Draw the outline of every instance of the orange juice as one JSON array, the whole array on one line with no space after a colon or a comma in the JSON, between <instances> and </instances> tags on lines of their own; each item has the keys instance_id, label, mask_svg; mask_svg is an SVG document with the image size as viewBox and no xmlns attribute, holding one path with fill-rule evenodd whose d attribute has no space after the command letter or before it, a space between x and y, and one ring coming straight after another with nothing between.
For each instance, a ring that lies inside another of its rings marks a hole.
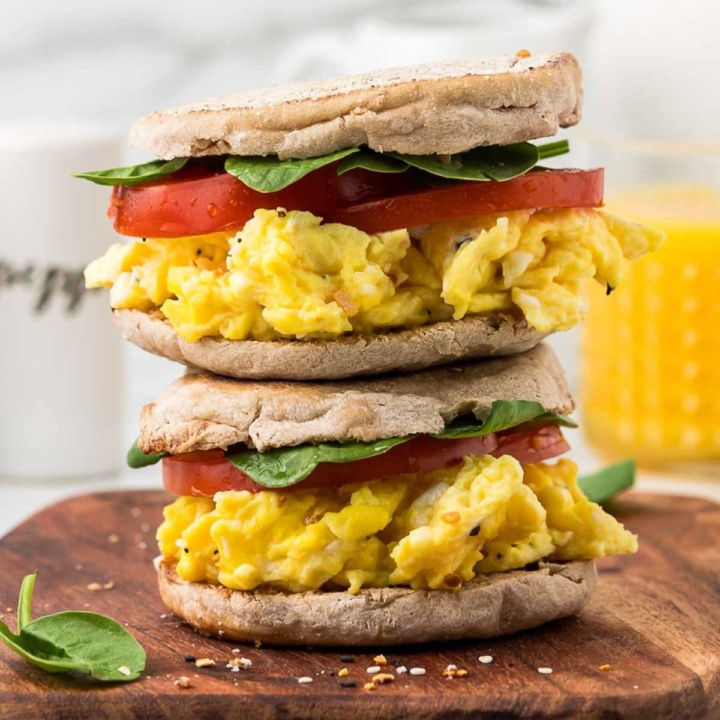
<instances>
[{"instance_id":1,"label":"orange juice","mask_svg":"<svg viewBox=\"0 0 720 720\"><path fill-rule=\"evenodd\" d=\"M667 240L659 250L626 267L621 286L606 298L604 289L589 288L589 311L582 330L582 403L584 431L595 448L608 457L634 457L645 465L720 459L720 191L701 187L631 189L606 200L609 212L666 230Z\"/></svg>"}]
</instances>

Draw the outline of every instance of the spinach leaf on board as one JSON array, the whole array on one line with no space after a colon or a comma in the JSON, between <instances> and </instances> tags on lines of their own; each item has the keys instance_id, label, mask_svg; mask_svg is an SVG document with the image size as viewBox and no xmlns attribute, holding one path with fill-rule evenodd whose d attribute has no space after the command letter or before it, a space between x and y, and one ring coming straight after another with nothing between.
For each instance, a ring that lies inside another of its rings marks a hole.
<instances>
[{"instance_id":1,"label":"spinach leaf on board","mask_svg":"<svg viewBox=\"0 0 720 720\"><path fill-rule=\"evenodd\" d=\"M170 453L165 452L148 454L144 453L138 446L138 441L136 440L127 453L126 459L128 467L135 469L153 465L160 461L163 457L167 457Z\"/></svg>"},{"instance_id":2,"label":"spinach leaf on board","mask_svg":"<svg viewBox=\"0 0 720 720\"><path fill-rule=\"evenodd\" d=\"M89 180L97 184L106 186L125 185L133 185L151 181L174 173L181 169L188 162L190 158L177 158L169 161L157 160L137 165L112 169L79 173L72 175L75 177Z\"/></svg>"},{"instance_id":3,"label":"spinach leaf on board","mask_svg":"<svg viewBox=\"0 0 720 720\"><path fill-rule=\"evenodd\" d=\"M146 657L144 649L122 625L114 620L99 614L83 611L66 611L31 620L31 605L36 573L24 577L18 603L18 635L14 633L0 620L0 640L26 660L51 673L75 671L85 673L98 680L116 682L124 682L137 679L145 668Z\"/></svg>"},{"instance_id":4,"label":"spinach leaf on board","mask_svg":"<svg viewBox=\"0 0 720 720\"><path fill-rule=\"evenodd\" d=\"M304 159L282 160L275 156L231 156L226 159L224 166L226 171L237 178L250 188L263 193L276 192L283 189L296 182L309 173L333 162L359 152L359 148L349 148L324 156Z\"/></svg>"},{"instance_id":5,"label":"spinach leaf on board","mask_svg":"<svg viewBox=\"0 0 720 720\"><path fill-rule=\"evenodd\" d=\"M625 460L603 469L591 475L580 477L577 484L589 500L598 503L604 503L615 495L633 485L635 478L635 463L631 460Z\"/></svg>"}]
</instances>

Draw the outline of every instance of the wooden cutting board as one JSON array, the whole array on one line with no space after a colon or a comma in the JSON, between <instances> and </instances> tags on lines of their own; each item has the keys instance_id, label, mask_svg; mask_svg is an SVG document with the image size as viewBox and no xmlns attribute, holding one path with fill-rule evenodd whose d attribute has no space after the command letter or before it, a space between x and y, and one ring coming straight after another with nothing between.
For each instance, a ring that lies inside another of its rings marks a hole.
<instances>
[{"instance_id":1,"label":"wooden cutting board","mask_svg":"<svg viewBox=\"0 0 720 720\"><path fill-rule=\"evenodd\" d=\"M281 650L247 647L233 654L234 644L203 638L168 614L156 594L152 559L156 553L153 535L168 497L162 492L118 492L81 496L46 508L0 541L0 615L14 630L16 597L23 575L39 569L35 595L35 615L70 609L91 609L123 621L147 649L147 673L136 683L108 686L68 676L46 674L0 646L0 716L5 720L32 718L167 718L173 720L208 718L375 718L636 718L644 720L720 718L720 506L701 499L630 494L613 509L642 540L638 555L600 561L600 591L581 615L506 639L387 650L391 671L397 665L426 668L425 676L396 675L396 680L371 691L362 689L375 653L339 650ZM253 668L233 673L224 665L237 656L251 659ZM468 670L466 678L446 679L441 674L449 663ZM184 659L185 655L214 658L216 667L201 669ZM337 672L347 666L358 687L341 687ZM189 677L192 686L181 690L173 682L181 676ZM111 583L112 589L89 591L90 583ZM490 664L479 663L478 656L493 656ZM298 684L300 676L313 677L313 683ZM353 656L353 664L339 659L345 653ZM553 668L552 674L539 674L539 667Z\"/></svg>"}]
</instances>

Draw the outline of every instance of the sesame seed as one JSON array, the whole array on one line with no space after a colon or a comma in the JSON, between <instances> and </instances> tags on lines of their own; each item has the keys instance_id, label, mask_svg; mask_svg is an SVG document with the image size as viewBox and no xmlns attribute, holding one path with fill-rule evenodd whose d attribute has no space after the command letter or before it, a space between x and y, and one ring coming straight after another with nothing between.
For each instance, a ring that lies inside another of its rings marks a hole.
<instances>
[{"instance_id":1,"label":"sesame seed","mask_svg":"<svg viewBox=\"0 0 720 720\"><path fill-rule=\"evenodd\" d=\"M299 678L298 679L298 683L301 684L306 684L311 683L313 682L313 678L308 676L304 676Z\"/></svg>"},{"instance_id":2,"label":"sesame seed","mask_svg":"<svg viewBox=\"0 0 720 720\"><path fill-rule=\"evenodd\" d=\"M611 669L611 665L609 664L604 664L600 666L599 667L598 669L602 671L606 671Z\"/></svg>"},{"instance_id":3,"label":"sesame seed","mask_svg":"<svg viewBox=\"0 0 720 720\"><path fill-rule=\"evenodd\" d=\"M489 655L484 655L486 656L481 656L478 658L479 662L484 664L488 664L493 662L493 657Z\"/></svg>"},{"instance_id":4,"label":"sesame seed","mask_svg":"<svg viewBox=\"0 0 720 720\"><path fill-rule=\"evenodd\" d=\"M427 674L425 668L419 667L414 667L409 669L410 675L419 676Z\"/></svg>"},{"instance_id":5,"label":"sesame seed","mask_svg":"<svg viewBox=\"0 0 720 720\"><path fill-rule=\"evenodd\" d=\"M184 661L187 662L193 663L196 661L196 657L193 655L192 655L189 654L184 656Z\"/></svg>"},{"instance_id":6,"label":"sesame seed","mask_svg":"<svg viewBox=\"0 0 720 720\"><path fill-rule=\"evenodd\" d=\"M340 687L347 688L352 688L357 687L358 683L355 681L350 680L348 681L342 681L339 683Z\"/></svg>"},{"instance_id":7,"label":"sesame seed","mask_svg":"<svg viewBox=\"0 0 720 720\"><path fill-rule=\"evenodd\" d=\"M238 648L235 648L231 651L234 653L238 654L242 651Z\"/></svg>"},{"instance_id":8,"label":"sesame seed","mask_svg":"<svg viewBox=\"0 0 720 720\"><path fill-rule=\"evenodd\" d=\"M118 672L123 675L125 676L129 676L133 673L132 672L127 666L122 666L118 668Z\"/></svg>"},{"instance_id":9,"label":"sesame seed","mask_svg":"<svg viewBox=\"0 0 720 720\"><path fill-rule=\"evenodd\" d=\"M339 657L341 663L354 663L355 661L353 657L348 655L343 655Z\"/></svg>"},{"instance_id":10,"label":"sesame seed","mask_svg":"<svg viewBox=\"0 0 720 720\"><path fill-rule=\"evenodd\" d=\"M119 536L116 534L112 534L108 536L107 540L109 544L117 544L119 541Z\"/></svg>"},{"instance_id":11,"label":"sesame seed","mask_svg":"<svg viewBox=\"0 0 720 720\"><path fill-rule=\"evenodd\" d=\"M396 672L399 674L404 674L408 672L408 670L406 666L402 665L397 667Z\"/></svg>"},{"instance_id":12,"label":"sesame seed","mask_svg":"<svg viewBox=\"0 0 720 720\"><path fill-rule=\"evenodd\" d=\"M549 675L553 673L553 669L548 667L542 667L538 668L538 673L546 675Z\"/></svg>"},{"instance_id":13,"label":"sesame seed","mask_svg":"<svg viewBox=\"0 0 720 720\"><path fill-rule=\"evenodd\" d=\"M338 673L338 677L347 677L349 674L349 670L346 668L342 668Z\"/></svg>"},{"instance_id":14,"label":"sesame seed","mask_svg":"<svg viewBox=\"0 0 720 720\"><path fill-rule=\"evenodd\" d=\"M366 673L371 674L379 673L381 669L380 666L376 665L375 666L371 666L367 668Z\"/></svg>"}]
</instances>

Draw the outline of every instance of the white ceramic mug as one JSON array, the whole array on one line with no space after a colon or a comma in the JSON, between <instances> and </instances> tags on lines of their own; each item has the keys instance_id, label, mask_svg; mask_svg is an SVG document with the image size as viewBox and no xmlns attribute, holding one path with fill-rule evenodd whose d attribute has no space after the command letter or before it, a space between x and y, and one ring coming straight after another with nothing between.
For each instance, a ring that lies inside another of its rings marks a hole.
<instances>
[{"instance_id":1,"label":"white ceramic mug","mask_svg":"<svg viewBox=\"0 0 720 720\"><path fill-rule=\"evenodd\" d=\"M105 214L110 190L73 177L71 173L120 165L121 142L113 130L74 124L61 126L46 123L9 128L0 126L0 477L56 478L110 473L120 466L122 407L121 340L111 320L106 292L84 290L82 268L113 243L113 233Z\"/></svg>"}]
</instances>

